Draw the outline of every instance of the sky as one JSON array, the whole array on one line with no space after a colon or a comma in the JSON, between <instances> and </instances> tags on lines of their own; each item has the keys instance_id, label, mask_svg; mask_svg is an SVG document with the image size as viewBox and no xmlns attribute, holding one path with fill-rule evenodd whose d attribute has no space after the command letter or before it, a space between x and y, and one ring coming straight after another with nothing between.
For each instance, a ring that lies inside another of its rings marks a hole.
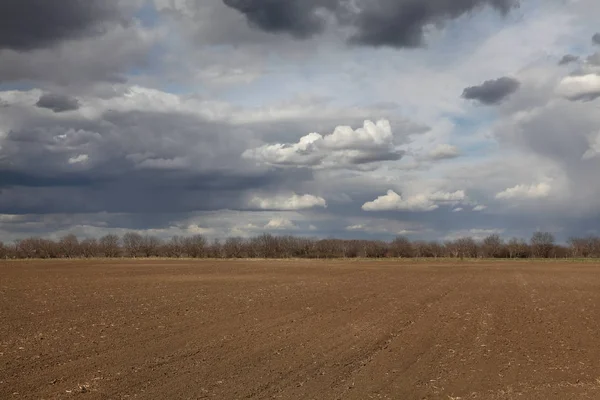
<instances>
[{"instance_id":1,"label":"sky","mask_svg":"<svg viewBox=\"0 0 600 400\"><path fill-rule=\"evenodd\" d=\"M477 239L496 233L504 237L529 237L533 231L550 231L559 239L600 233L600 4L595 0L68 0L42 2L35 0L3 0L0 4L0 240L6 242L29 236L59 237L72 232L81 238L133 231L160 237L202 234L209 238L266 234L389 240L401 234L412 240L448 240L469 235Z\"/></svg>"}]
</instances>

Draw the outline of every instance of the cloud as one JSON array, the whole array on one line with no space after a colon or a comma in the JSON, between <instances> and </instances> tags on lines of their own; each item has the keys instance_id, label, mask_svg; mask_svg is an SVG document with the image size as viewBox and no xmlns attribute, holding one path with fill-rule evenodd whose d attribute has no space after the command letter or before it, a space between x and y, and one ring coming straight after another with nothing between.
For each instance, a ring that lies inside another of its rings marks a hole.
<instances>
[{"instance_id":1,"label":"cloud","mask_svg":"<svg viewBox=\"0 0 600 400\"><path fill-rule=\"evenodd\" d=\"M592 43L596 45L600 45L600 31L599 33L595 33L592 37Z\"/></svg>"},{"instance_id":2,"label":"cloud","mask_svg":"<svg viewBox=\"0 0 600 400\"><path fill-rule=\"evenodd\" d=\"M572 101L592 101L600 97L600 75L594 74L586 74L588 75L568 76L561 80L556 90L558 94Z\"/></svg>"},{"instance_id":3,"label":"cloud","mask_svg":"<svg viewBox=\"0 0 600 400\"><path fill-rule=\"evenodd\" d=\"M591 55L586 58L586 62L590 65L594 67L596 66L600 66L600 52L597 52Z\"/></svg>"},{"instance_id":4,"label":"cloud","mask_svg":"<svg viewBox=\"0 0 600 400\"><path fill-rule=\"evenodd\" d=\"M35 107L42 90L0 92L0 102L7 104L0 108L0 209L16 213L105 212L185 212L225 208L244 209L248 194L267 192L284 193L291 192L310 177L310 172L270 170L259 168L238 157L245 149L258 142L256 136L270 128L266 124L257 122L243 127L224 121L210 121L204 113L210 106L197 102L193 113L176 103L172 106L164 102L164 96L143 96L127 91L114 97L104 98L84 94L80 97L81 107L71 112L54 113ZM301 122L296 122L297 129L303 129Z\"/></svg>"},{"instance_id":5,"label":"cloud","mask_svg":"<svg viewBox=\"0 0 600 400\"><path fill-rule=\"evenodd\" d=\"M89 160L89 156L86 154L80 154L82 155L75 156L68 159L68 163L71 164L75 164L84 163L88 161Z\"/></svg>"},{"instance_id":6,"label":"cloud","mask_svg":"<svg viewBox=\"0 0 600 400\"><path fill-rule=\"evenodd\" d=\"M283 196L283 195L271 197L254 196L249 200L249 206L264 210L279 210L286 211L308 209L318 207L326 208L327 206L326 200L321 197L308 194L300 195L294 193L290 196Z\"/></svg>"},{"instance_id":7,"label":"cloud","mask_svg":"<svg viewBox=\"0 0 600 400\"><path fill-rule=\"evenodd\" d=\"M543 183L528 185L519 185L509 188L505 189L504 191L497 193L495 197L502 200L517 199L537 199L544 198L549 196L551 190L551 186L547 183L541 182Z\"/></svg>"},{"instance_id":8,"label":"cloud","mask_svg":"<svg viewBox=\"0 0 600 400\"><path fill-rule=\"evenodd\" d=\"M36 104L37 107L49 109L57 113L76 110L80 107L79 101L75 98L71 97L67 95L58 94L44 93L40 98Z\"/></svg>"},{"instance_id":9,"label":"cloud","mask_svg":"<svg viewBox=\"0 0 600 400\"><path fill-rule=\"evenodd\" d=\"M593 135L589 138L589 147L583 155L581 160L590 160L599 156L600 154L600 132L597 133L599 134Z\"/></svg>"},{"instance_id":10,"label":"cloud","mask_svg":"<svg viewBox=\"0 0 600 400\"><path fill-rule=\"evenodd\" d=\"M562 66L562 65L566 65L571 63L576 62L579 60L579 56L571 55L572 54L567 54L562 57L558 64Z\"/></svg>"},{"instance_id":11,"label":"cloud","mask_svg":"<svg viewBox=\"0 0 600 400\"><path fill-rule=\"evenodd\" d=\"M58 3L51 1L23 0L5 0L0 3L0 48L24 51L52 45L59 41L97 35L103 33L106 28L104 24L109 21L116 22L121 17L118 0L62 0Z\"/></svg>"},{"instance_id":12,"label":"cloud","mask_svg":"<svg viewBox=\"0 0 600 400\"><path fill-rule=\"evenodd\" d=\"M467 196L463 190L459 190L454 192L436 192L428 196L429 199L435 202L444 203L448 203L452 204L463 201L467 200Z\"/></svg>"},{"instance_id":13,"label":"cloud","mask_svg":"<svg viewBox=\"0 0 600 400\"><path fill-rule=\"evenodd\" d=\"M293 222L288 219L282 218L274 218L269 221L264 227L265 229L272 230L292 230L297 229L297 227Z\"/></svg>"},{"instance_id":14,"label":"cloud","mask_svg":"<svg viewBox=\"0 0 600 400\"><path fill-rule=\"evenodd\" d=\"M160 33L145 28L139 24L134 23L126 25L116 25L100 35L73 40L57 42L51 47L41 47L24 52L10 49L0 50L0 81L30 81L46 83L72 88L93 87L99 82L107 82L115 84L121 84L128 80L126 72L134 68L139 69L147 65L149 55L153 46L157 44ZM38 2L58 8L54 2ZM106 88L113 92L115 88ZM83 5L86 2L77 0Z\"/></svg>"},{"instance_id":15,"label":"cloud","mask_svg":"<svg viewBox=\"0 0 600 400\"><path fill-rule=\"evenodd\" d=\"M445 236L443 240L455 240L468 237L473 239L477 241L482 241L487 237L491 235L501 235L505 233L505 229L487 229L473 228L475 229L461 230L452 232Z\"/></svg>"},{"instance_id":16,"label":"cloud","mask_svg":"<svg viewBox=\"0 0 600 400\"><path fill-rule=\"evenodd\" d=\"M298 38L305 38L322 31L325 24L325 18L317 12L320 9L330 7L336 7L335 1L318 1L310 0L306 1L290 0L284 1L270 0L266 1L256 0L223 0L224 4L244 14L250 24L265 31L274 33L281 32L286 32Z\"/></svg>"},{"instance_id":17,"label":"cloud","mask_svg":"<svg viewBox=\"0 0 600 400\"><path fill-rule=\"evenodd\" d=\"M234 8L219 1L157 0L114 0L116 15L103 17L86 28L18 49L14 46L0 49L0 209L7 214L28 214L27 223L0 226L1 239L73 230L88 235L130 229L165 236L199 231L212 237L257 235L275 218L293 222L296 235L358 238L370 234L383 239L404 231L416 232L419 240L439 239L451 231L467 231L474 227L506 227L516 236L529 235L531 227L557 225L574 234L597 227L593 217L600 211L600 183L595 179L600 163L598 102L567 101L555 91L566 74L582 76L597 73L596 57L585 54L594 25L595 0L581 0L562 6L525 7L513 18L501 19L489 5L514 2L466 0L380 0L228 1ZM521 87L492 109L475 108L459 96L465 87L503 76L515 76ZM543 201L499 201L494 195L519 183L548 182L553 188ZM395 209L409 208L431 212L364 212L361 207L392 188L401 198ZM63 112L52 104L46 110L35 105L46 92L78 100L79 107ZM390 120L391 135L376 126L375 136L363 135L365 120ZM559 58L570 51L581 56L581 61L559 69ZM143 3L145 8L133 17L121 5L136 8ZM424 45L432 48L409 51L396 49ZM488 204L494 212L481 212L480 204ZM164 4L168 9L152 10L153 4ZM272 22L282 10L281 25ZM352 127L337 133L339 124ZM260 14L266 7L275 13Z\"/></svg>"},{"instance_id":18,"label":"cloud","mask_svg":"<svg viewBox=\"0 0 600 400\"><path fill-rule=\"evenodd\" d=\"M488 206L482 205L478 205L476 206L471 210L475 212L483 211L488 208L486 207Z\"/></svg>"},{"instance_id":19,"label":"cloud","mask_svg":"<svg viewBox=\"0 0 600 400\"><path fill-rule=\"evenodd\" d=\"M253 27L270 33L287 33L299 39L305 39L325 31L328 25L335 24L343 30L352 32L347 40L351 43L368 46L386 46L400 48L404 47L411 48L423 46L426 29L433 25L439 26L446 21L454 19L488 5L504 14L518 3L512 0L474 0L458 2L454 0L361 0L357 1L339 0L223 0L224 4L240 12Z\"/></svg>"},{"instance_id":20,"label":"cloud","mask_svg":"<svg viewBox=\"0 0 600 400\"><path fill-rule=\"evenodd\" d=\"M378 198L370 202L365 203L361 208L365 211L390 211L394 210L401 211L411 211L415 212L432 211L440 207L424 195L418 195L405 199L400 195L390 189L386 195L378 197Z\"/></svg>"},{"instance_id":21,"label":"cloud","mask_svg":"<svg viewBox=\"0 0 600 400\"><path fill-rule=\"evenodd\" d=\"M434 148L428 155L429 159L434 160L438 160L451 159L456 158L460 156L460 150L455 146L447 144L441 144Z\"/></svg>"},{"instance_id":22,"label":"cloud","mask_svg":"<svg viewBox=\"0 0 600 400\"><path fill-rule=\"evenodd\" d=\"M454 209L451 211L455 213L462 212L464 209L461 207L459 207Z\"/></svg>"},{"instance_id":23,"label":"cloud","mask_svg":"<svg viewBox=\"0 0 600 400\"><path fill-rule=\"evenodd\" d=\"M215 232L213 228L206 228L202 227L197 224L190 224L185 230L187 234L196 235L211 235Z\"/></svg>"},{"instance_id":24,"label":"cloud","mask_svg":"<svg viewBox=\"0 0 600 400\"><path fill-rule=\"evenodd\" d=\"M365 211L390 211L394 210L399 211L425 212L435 210L439 208L440 204L457 204L467 199L464 191L457 191L452 193L446 192L436 192L432 194L420 194L405 198L392 190L388 190L387 194L379 197L373 201L365 203L361 208Z\"/></svg>"},{"instance_id":25,"label":"cloud","mask_svg":"<svg viewBox=\"0 0 600 400\"><path fill-rule=\"evenodd\" d=\"M363 225L361 224L357 224L355 225L351 225L346 227L345 229L348 231L361 231L367 228Z\"/></svg>"},{"instance_id":26,"label":"cloud","mask_svg":"<svg viewBox=\"0 0 600 400\"><path fill-rule=\"evenodd\" d=\"M297 143L289 144L278 144L266 145L253 149L246 150L243 154L242 158L251 159L269 165L281 167L289 166L294 167L329 168L345 167L349 168L355 166L385 161L392 161L399 160L405 152L396 148L390 122L386 120L380 120L376 124L371 121L364 121L364 127L354 130L348 126L338 126L333 133L325 136L318 133L311 133L301 138Z\"/></svg>"},{"instance_id":27,"label":"cloud","mask_svg":"<svg viewBox=\"0 0 600 400\"><path fill-rule=\"evenodd\" d=\"M463 92L462 97L469 100L475 100L485 105L493 105L501 103L506 98L518 90L520 86L520 83L517 79L509 77L504 77L494 80L489 80L478 86L466 87Z\"/></svg>"}]
</instances>

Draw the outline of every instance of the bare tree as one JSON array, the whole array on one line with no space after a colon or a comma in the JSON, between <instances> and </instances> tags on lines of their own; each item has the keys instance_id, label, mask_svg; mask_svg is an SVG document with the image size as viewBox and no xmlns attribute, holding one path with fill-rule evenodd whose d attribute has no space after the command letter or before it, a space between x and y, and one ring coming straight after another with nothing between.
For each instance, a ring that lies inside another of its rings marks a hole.
<instances>
[{"instance_id":1,"label":"bare tree","mask_svg":"<svg viewBox=\"0 0 600 400\"><path fill-rule=\"evenodd\" d=\"M593 236L589 238L590 244L590 253L591 257L599 258L600 256L600 238Z\"/></svg>"},{"instance_id":2,"label":"bare tree","mask_svg":"<svg viewBox=\"0 0 600 400\"><path fill-rule=\"evenodd\" d=\"M581 258L586 258L591 256L593 252L594 246L594 242L595 238L593 237L579 238L573 237L568 239L569 249L572 257Z\"/></svg>"},{"instance_id":3,"label":"bare tree","mask_svg":"<svg viewBox=\"0 0 600 400\"><path fill-rule=\"evenodd\" d=\"M279 252L279 242L276 237L270 234L263 234L251 240L252 246L256 247L256 253L259 258L276 258Z\"/></svg>"},{"instance_id":4,"label":"bare tree","mask_svg":"<svg viewBox=\"0 0 600 400\"><path fill-rule=\"evenodd\" d=\"M539 257L600 257L600 237L569 238L569 247L554 244L554 238L551 233L537 232L531 238L530 245L522 239L513 238L506 245L498 235L490 235L480 243L469 237L446 242L442 245L435 241L426 242L422 241L410 242L407 238L399 236L390 242L370 240L343 240L331 238L321 240L290 236L276 236L265 234L249 239L235 237L227 239L223 242L216 240L210 244L200 235L184 238L176 236L165 243L156 237L145 236L132 232L123 236L123 248L119 244L119 237L115 235L106 235L99 240L93 239L86 239L80 242L74 235L66 235L57 242L37 237L32 237L17 241L13 247L0 243L0 258L26 258L93 257L99 256L112 257L123 255L131 257L154 256L180 257L184 255L195 258L208 257L223 258L239 258L243 257L258 258L338 258L361 257L377 258L390 257L497 257L524 258L532 256Z\"/></svg>"},{"instance_id":5,"label":"bare tree","mask_svg":"<svg viewBox=\"0 0 600 400\"><path fill-rule=\"evenodd\" d=\"M458 258L460 255L460 249L457 241L446 241L444 244L444 248L445 250L444 255L447 257L454 258Z\"/></svg>"},{"instance_id":6,"label":"bare tree","mask_svg":"<svg viewBox=\"0 0 600 400\"><path fill-rule=\"evenodd\" d=\"M173 236L164 246L164 251L165 256L172 258L180 258L185 252L185 241L182 237L178 236Z\"/></svg>"},{"instance_id":7,"label":"bare tree","mask_svg":"<svg viewBox=\"0 0 600 400\"><path fill-rule=\"evenodd\" d=\"M364 241L364 247L365 257L370 258L383 258L387 256L388 250L387 244L385 242L377 241Z\"/></svg>"},{"instance_id":8,"label":"bare tree","mask_svg":"<svg viewBox=\"0 0 600 400\"><path fill-rule=\"evenodd\" d=\"M71 258L76 257L80 255L79 242L77 237L73 234L69 234L62 237L58 243L61 254L62 257Z\"/></svg>"},{"instance_id":9,"label":"bare tree","mask_svg":"<svg viewBox=\"0 0 600 400\"><path fill-rule=\"evenodd\" d=\"M185 254L189 257L194 258L201 258L207 256L207 241L203 236L199 235L194 236L183 239L183 245Z\"/></svg>"},{"instance_id":10,"label":"bare tree","mask_svg":"<svg viewBox=\"0 0 600 400\"><path fill-rule=\"evenodd\" d=\"M470 237L464 237L458 239L454 241L447 241L445 244L446 251L448 256L455 258L476 258L478 253L478 246L474 239Z\"/></svg>"},{"instance_id":11,"label":"bare tree","mask_svg":"<svg viewBox=\"0 0 600 400\"><path fill-rule=\"evenodd\" d=\"M143 236L140 246L140 250L141 254L145 257L156 257L160 255L160 250L162 246L162 242L159 238L152 236Z\"/></svg>"},{"instance_id":12,"label":"bare tree","mask_svg":"<svg viewBox=\"0 0 600 400\"><path fill-rule=\"evenodd\" d=\"M460 258L476 258L478 254L478 245L476 241L471 237L464 237L457 240L457 245L459 249L459 254Z\"/></svg>"},{"instance_id":13,"label":"bare tree","mask_svg":"<svg viewBox=\"0 0 600 400\"><path fill-rule=\"evenodd\" d=\"M144 240L143 236L138 233L132 232L127 232L123 237L123 243L124 249L127 255L134 258L139 257L143 255L143 251L142 249Z\"/></svg>"},{"instance_id":14,"label":"bare tree","mask_svg":"<svg viewBox=\"0 0 600 400\"><path fill-rule=\"evenodd\" d=\"M507 249L509 254L509 258L525 258L529 257L530 253L530 249L528 244L524 240L516 238L512 238L507 245Z\"/></svg>"},{"instance_id":15,"label":"bare tree","mask_svg":"<svg viewBox=\"0 0 600 400\"><path fill-rule=\"evenodd\" d=\"M422 258L436 258L444 256L446 250L444 246L437 242L433 241L428 242L422 241L413 242L413 246L415 257Z\"/></svg>"},{"instance_id":16,"label":"bare tree","mask_svg":"<svg viewBox=\"0 0 600 400\"><path fill-rule=\"evenodd\" d=\"M17 241L16 248L18 257L23 258L40 258L44 259L49 258L57 258L59 254L59 249L55 242L49 240L36 237L32 237Z\"/></svg>"},{"instance_id":17,"label":"bare tree","mask_svg":"<svg viewBox=\"0 0 600 400\"><path fill-rule=\"evenodd\" d=\"M498 234L493 234L486 237L483 241L481 248L482 253L483 257L490 258L498 258L504 256L504 243Z\"/></svg>"},{"instance_id":18,"label":"bare tree","mask_svg":"<svg viewBox=\"0 0 600 400\"><path fill-rule=\"evenodd\" d=\"M553 250L555 239L551 233L547 232L537 232L532 235L530 242L532 251L534 257L548 258Z\"/></svg>"},{"instance_id":19,"label":"bare tree","mask_svg":"<svg viewBox=\"0 0 600 400\"><path fill-rule=\"evenodd\" d=\"M245 244L243 239L239 237L233 237L227 239L223 245L223 252L225 258L241 258L245 256Z\"/></svg>"},{"instance_id":20,"label":"bare tree","mask_svg":"<svg viewBox=\"0 0 600 400\"><path fill-rule=\"evenodd\" d=\"M120 256L119 237L114 234L109 234L104 236L100 239L99 248L101 254L105 257L110 258L114 258Z\"/></svg>"},{"instance_id":21,"label":"bare tree","mask_svg":"<svg viewBox=\"0 0 600 400\"><path fill-rule=\"evenodd\" d=\"M80 255L86 258L90 258L97 257L101 255L100 246L97 240L93 238L89 238L84 240L79 243Z\"/></svg>"},{"instance_id":22,"label":"bare tree","mask_svg":"<svg viewBox=\"0 0 600 400\"><path fill-rule=\"evenodd\" d=\"M218 239L214 239L210 246L208 246L208 256L211 258L223 258L224 256L223 250L223 246L220 240Z\"/></svg>"},{"instance_id":23,"label":"bare tree","mask_svg":"<svg viewBox=\"0 0 600 400\"><path fill-rule=\"evenodd\" d=\"M403 236L399 236L394 239L390 245L390 253L392 257L403 258L409 258L414 256L414 251L413 246L407 238Z\"/></svg>"}]
</instances>

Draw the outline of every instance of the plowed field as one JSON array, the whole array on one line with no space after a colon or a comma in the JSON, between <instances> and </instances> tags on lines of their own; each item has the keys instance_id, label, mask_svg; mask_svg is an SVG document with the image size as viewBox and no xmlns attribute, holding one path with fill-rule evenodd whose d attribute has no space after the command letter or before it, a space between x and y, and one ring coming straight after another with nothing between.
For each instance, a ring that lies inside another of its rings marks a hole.
<instances>
[{"instance_id":1,"label":"plowed field","mask_svg":"<svg viewBox=\"0 0 600 400\"><path fill-rule=\"evenodd\" d=\"M0 262L0 399L125 399L545 399L600 399L600 264L567 262L509 262L306 261L72 261Z\"/></svg>"}]
</instances>

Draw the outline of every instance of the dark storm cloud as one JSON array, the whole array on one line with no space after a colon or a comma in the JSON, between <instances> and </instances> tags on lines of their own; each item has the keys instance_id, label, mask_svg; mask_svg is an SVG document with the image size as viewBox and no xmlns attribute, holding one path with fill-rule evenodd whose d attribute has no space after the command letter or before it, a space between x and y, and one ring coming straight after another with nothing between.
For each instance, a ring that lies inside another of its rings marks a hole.
<instances>
[{"instance_id":1,"label":"dark storm cloud","mask_svg":"<svg viewBox=\"0 0 600 400\"><path fill-rule=\"evenodd\" d=\"M312 179L310 171L272 171L254 168L239 158L251 136L246 126L242 136L237 127L223 122L209 122L198 116L168 112L108 111L96 119L81 118L77 112L59 117L51 113L34 113L23 120L23 126L10 130L5 138L0 139L0 208L3 213L84 213L109 212L118 213L189 212L198 210L239 209L245 207L245 193L252 190L275 191L281 186L288 186Z\"/></svg>"},{"instance_id":2,"label":"dark storm cloud","mask_svg":"<svg viewBox=\"0 0 600 400\"><path fill-rule=\"evenodd\" d=\"M455 19L482 6L490 6L505 14L517 4L517 0L362 0L355 1L341 0L223 0L224 4L244 14L250 24L264 31L271 32L285 32L300 38L306 38L323 31L327 20L333 17L340 26L353 28L350 43L373 46L416 47L423 45L424 28L428 25L442 23L447 20Z\"/></svg>"},{"instance_id":3,"label":"dark storm cloud","mask_svg":"<svg viewBox=\"0 0 600 400\"><path fill-rule=\"evenodd\" d=\"M600 45L600 32L595 34L594 34L592 38L592 42L596 45Z\"/></svg>"},{"instance_id":4,"label":"dark storm cloud","mask_svg":"<svg viewBox=\"0 0 600 400\"><path fill-rule=\"evenodd\" d=\"M79 101L75 98L66 95L58 94L47 93L42 95L36 104L37 107L49 109L57 113L68 111L71 111L79 109Z\"/></svg>"},{"instance_id":5,"label":"dark storm cloud","mask_svg":"<svg viewBox=\"0 0 600 400\"><path fill-rule=\"evenodd\" d=\"M559 62L559 65L566 65L575 62L579 60L579 57L574 55L568 54L566 55L564 55Z\"/></svg>"},{"instance_id":6,"label":"dark storm cloud","mask_svg":"<svg viewBox=\"0 0 600 400\"><path fill-rule=\"evenodd\" d=\"M362 9L353 19L353 24L357 31L351 39L352 43L375 46L410 47L417 47L423 45L424 28L431 23L435 24L454 19L483 6L491 6L503 13L507 13L511 7L515 5L517 1L509 0L385 0L374 1L366 0L361 3Z\"/></svg>"},{"instance_id":7,"label":"dark storm cloud","mask_svg":"<svg viewBox=\"0 0 600 400\"><path fill-rule=\"evenodd\" d=\"M487 105L492 105L500 103L509 95L517 91L520 86L520 82L513 78L507 77L503 77L495 80L489 80L478 86L469 87L464 89L462 97L466 99L479 101L481 103Z\"/></svg>"},{"instance_id":8,"label":"dark storm cloud","mask_svg":"<svg viewBox=\"0 0 600 400\"><path fill-rule=\"evenodd\" d=\"M13 173L9 174L0 170L1 174L10 175L0 183L3 193L0 197L0 208L7 214L95 213L101 212L120 213L160 213L189 212L203 210L240 209L244 207L242 193L249 189L266 189L282 178L275 173L260 174L256 173L199 173L180 171L140 171L124 170L120 176L102 176L100 171L89 171L85 174L71 174L63 172L53 178L32 173L28 175Z\"/></svg>"},{"instance_id":9,"label":"dark storm cloud","mask_svg":"<svg viewBox=\"0 0 600 400\"><path fill-rule=\"evenodd\" d=\"M102 22L119 19L119 12L116 0L62 0L58 1L38 0L1 0L0 5L0 49L11 49L19 51L25 51L50 46L59 41L102 33L105 28Z\"/></svg>"},{"instance_id":10,"label":"dark storm cloud","mask_svg":"<svg viewBox=\"0 0 600 400\"><path fill-rule=\"evenodd\" d=\"M283 1L279 0L223 0L224 4L244 14L251 25L268 32L286 32L300 38L304 38L312 35L321 32L324 27L325 20L322 15L318 15L318 10L335 8L337 0L287 0Z\"/></svg>"}]
</instances>

